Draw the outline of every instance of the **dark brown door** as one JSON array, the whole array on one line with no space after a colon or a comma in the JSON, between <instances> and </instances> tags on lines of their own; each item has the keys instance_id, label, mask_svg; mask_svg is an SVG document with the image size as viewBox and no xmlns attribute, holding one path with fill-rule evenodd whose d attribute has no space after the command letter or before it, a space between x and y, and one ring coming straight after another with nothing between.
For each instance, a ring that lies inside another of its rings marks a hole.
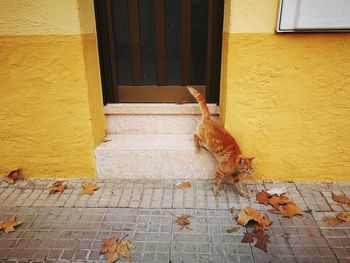
<instances>
[{"instance_id":1,"label":"dark brown door","mask_svg":"<svg viewBox=\"0 0 350 263\"><path fill-rule=\"evenodd\" d=\"M95 0L96 16L99 42L100 62L105 103L118 102L163 102L194 101L186 88L187 84L196 88L206 97L208 102L218 102L220 78L221 47L224 0Z\"/></svg>"}]
</instances>

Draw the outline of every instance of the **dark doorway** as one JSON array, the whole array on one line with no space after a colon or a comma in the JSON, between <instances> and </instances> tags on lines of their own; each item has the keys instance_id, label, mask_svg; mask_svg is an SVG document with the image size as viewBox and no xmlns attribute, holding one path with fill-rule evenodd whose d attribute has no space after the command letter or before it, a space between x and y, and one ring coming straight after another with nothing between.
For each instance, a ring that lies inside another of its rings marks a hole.
<instances>
[{"instance_id":1,"label":"dark doorway","mask_svg":"<svg viewBox=\"0 0 350 263\"><path fill-rule=\"evenodd\" d=\"M127 102L176 102L184 100L189 102L194 100L186 89L187 84L196 88L206 97L207 102L217 103L219 96L220 74L224 0L95 0L95 6L99 47L104 103Z\"/></svg>"}]
</instances>

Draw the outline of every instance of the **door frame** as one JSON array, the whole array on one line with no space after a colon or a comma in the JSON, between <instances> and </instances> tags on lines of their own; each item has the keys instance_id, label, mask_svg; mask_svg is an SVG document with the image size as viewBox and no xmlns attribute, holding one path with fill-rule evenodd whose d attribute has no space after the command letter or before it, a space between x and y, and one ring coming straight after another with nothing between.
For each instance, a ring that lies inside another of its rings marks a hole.
<instances>
[{"instance_id":1,"label":"door frame","mask_svg":"<svg viewBox=\"0 0 350 263\"><path fill-rule=\"evenodd\" d=\"M97 35L102 88L104 105L119 102L119 95L116 88L117 86L117 73L115 52L113 30L112 25L111 0L94 0ZM206 102L219 104L221 67L222 46L223 28L224 6L224 0L208 0L208 21L212 21L208 25L207 57L206 78Z\"/></svg>"}]
</instances>

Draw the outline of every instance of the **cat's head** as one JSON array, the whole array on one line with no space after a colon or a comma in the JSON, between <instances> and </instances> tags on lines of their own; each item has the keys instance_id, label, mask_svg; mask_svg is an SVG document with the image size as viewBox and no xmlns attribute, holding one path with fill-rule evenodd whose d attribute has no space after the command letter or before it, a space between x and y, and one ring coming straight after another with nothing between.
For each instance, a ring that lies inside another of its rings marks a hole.
<instances>
[{"instance_id":1,"label":"cat's head","mask_svg":"<svg viewBox=\"0 0 350 263\"><path fill-rule=\"evenodd\" d=\"M255 157L249 157L241 156L241 155L237 157L236 162L236 169L234 170L240 174L252 175L254 171L253 166L253 159L254 161Z\"/></svg>"}]
</instances>

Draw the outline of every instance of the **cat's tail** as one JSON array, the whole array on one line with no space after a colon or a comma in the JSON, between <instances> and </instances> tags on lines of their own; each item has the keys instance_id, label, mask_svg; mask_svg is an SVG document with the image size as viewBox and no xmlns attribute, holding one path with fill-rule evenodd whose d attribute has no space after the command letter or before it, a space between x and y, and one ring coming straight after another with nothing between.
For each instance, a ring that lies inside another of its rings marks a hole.
<instances>
[{"instance_id":1,"label":"cat's tail","mask_svg":"<svg viewBox=\"0 0 350 263\"><path fill-rule=\"evenodd\" d=\"M195 98L199 104L200 108L203 118L204 119L210 119L210 114L204 98L203 97L197 90L191 87L187 87L189 91Z\"/></svg>"}]
</instances>

